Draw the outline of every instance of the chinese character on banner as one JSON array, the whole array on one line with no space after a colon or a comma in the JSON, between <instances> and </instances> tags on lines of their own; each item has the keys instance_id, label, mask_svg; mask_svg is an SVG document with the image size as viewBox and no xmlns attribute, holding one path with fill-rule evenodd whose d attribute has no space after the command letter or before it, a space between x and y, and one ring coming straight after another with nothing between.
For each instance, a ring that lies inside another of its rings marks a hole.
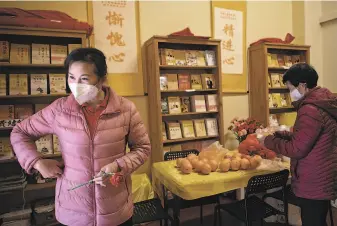
<instances>
[{"instance_id":1,"label":"chinese character on banner","mask_svg":"<svg viewBox=\"0 0 337 226\"><path fill-rule=\"evenodd\" d=\"M107 58L108 69L108 73L138 73L138 51L137 28L137 22L135 1L130 1L93 1L93 15L95 31L95 47L103 51Z\"/></svg>"}]
</instances>

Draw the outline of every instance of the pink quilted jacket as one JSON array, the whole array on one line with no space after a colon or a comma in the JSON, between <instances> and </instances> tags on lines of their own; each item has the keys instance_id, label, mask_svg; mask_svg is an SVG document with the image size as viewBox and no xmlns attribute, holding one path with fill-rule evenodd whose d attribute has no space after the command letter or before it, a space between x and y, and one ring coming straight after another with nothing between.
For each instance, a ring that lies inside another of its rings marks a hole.
<instances>
[{"instance_id":1,"label":"pink quilted jacket","mask_svg":"<svg viewBox=\"0 0 337 226\"><path fill-rule=\"evenodd\" d=\"M329 90L325 88L316 87L298 101L293 103L297 111L297 118L294 127L294 133L289 132L282 137L274 136L267 136L264 142L266 147L276 152L291 158L292 188L296 196L308 199L321 200L334 200L337 196L337 104L337 100Z\"/></svg>"},{"instance_id":2,"label":"pink quilted jacket","mask_svg":"<svg viewBox=\"0 0 337 226\"><path fill-rule=\"evenodd\" d=\"M57 100L50 105L16 126L11 134L11 142L20 164L30 174L34 163L42 157L36 150L35 140L48 134L56 134L59 138L65 167L62 176L57 180L55 197L56 213L57 220L63 224L74 226L116 226L128 220L133 215L133 206L131 194L131 179L130 174L146 161L151 150L148 134L139 114L133 103L124 98L118 96L110 89L110 97L107 107L99 119L95 136L91 138L85 118L80 107L72 95ZM108 183L106 187L98 185L88 185L69 192L68 189L91 179L99 172L101 168L116 160L125 175L124 180L117 188ZM130 152L126 154L126 142L130 148Z\"/></svg>"}]
</instances>

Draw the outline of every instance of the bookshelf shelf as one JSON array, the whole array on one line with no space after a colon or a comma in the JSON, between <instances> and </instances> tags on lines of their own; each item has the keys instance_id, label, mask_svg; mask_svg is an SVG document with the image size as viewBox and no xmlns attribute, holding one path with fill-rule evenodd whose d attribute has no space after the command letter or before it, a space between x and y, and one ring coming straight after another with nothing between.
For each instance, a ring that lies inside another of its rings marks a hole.
<instances>
[{"instance_id":1,"label":"bookshelf shelf","mask_svg":"<svg viewBox=\"0 0 337 226\"><path fill-rule=\"evenodd\" d=\"M61 65L53 64L17 64L2 62L0 62L0 67L7 67L11 68L13 67L18 68L16 67L25 68L64 68L64 65L60 64Z\"/></svg>"},{"instance_id":2,"label":"bookshelf shelf","mask_svg":"<svg viewBox=\"0 0 337 226\"><path fill-rule=\"evenodd\" d=\"M162 69L170 69L174 70L172 69L180 70L178 69L184 70L188 69L189 70L194 70L207 69L205 70L210 69L214 69L218 67L216 66L183 66L167 65L160 65L159 68Z\"/></svg>"},{"instance_id":3,"label":"bookshelf shelf","mask_svg":"<svg viewBox=\"0 0 337 226\"><path fill-rule=\"evenodd\" d=\"M222 93L221 56L220 40L193 38L183 38L154 36L144 43L144 49L144 79L145 89L148 93L149 115L151 119L150 130L150 138L153 151L151 158L153 162L163 161L164 153L168 151L178 150L175 148L180 145L180 150L196 149L201 151L201 147L210 144L211 142L218 141L222 144L224 139L223 130ZM167 137L174 137L174 132L173 125L177 130L177 134L181 132L183 137L194 133L195 137L179 139L165 139L165 133ZM205 103L206 112L196 112L196 106L203 109L203 100ZM201 66L178 66L181 65L189 65L188 61ZM166 98L169 111L162 109L166 102ZM215 105L219 111L209 111L209 109L214 109ZM210 129L217 129L216 133L212 133ZM217 134L217 136L208 136L208 134ZM167 64L178 64L176 65L164 65L166 61ZM196 131L199 131L199 137L196 136ZM174 58L171 58L171 50ZM188 109L186 113L180 113ZM207 65L217 65L215 66L205 66ZM193 87L198 89L189 89ZM165 89L165 82L167 86Z\"/></svg>"},{"instance_id":4,"label":"bookshelf shelf","mask_svg":"<svg viewBox=\"0 0 337 226\"><path fill-rule=\"evenodd\" d=\"M201 140L210 139L218 138L218 136L206 136L202 137L198 137L184 138L180 139L168 140L162 142L165 144L180 143L182 142L191 141Z\"/></svg>"},{"instance_id":5,"label":"bookshelf shelf","mask_svg":"<svg viewBox=\"0 0 337 226\"><path fill-rule=\"evenodd\" d=\"M281 104L276 104L279 106L285 106L284 101L286 101L289 106L291 101L289 94L289 90L285 87L277 87L271 88L268 84L270 80L271 86L275 84L282 84L281 75L287 71L288 67L286 67L298 62L305 62L310 63L310 46L300 45L293 45L266 43L261 44L249 47L249 102L250 116L262 122L265 126L269 126L269 119L271 115L275 115L278 118L281 114L293 112L296 110L292 107L287 107L269 108L270 105L269 100L273 101L279 102L278 99L281 100ZM279 77L279 82L276 78Z\"/></svg>"},{"instance_id":6,"label":"bookshelf shelf","mask_svg":"<svg viewBox=\"0 0 337 226\"><path fill-rule=\"evenodd\" d=\"M184 113L172 114L162 114L162 117L169 117L178 116L191 115L195 115L210 114L216 114L219 112L217 111L208 111L204 112L188 112Z\"/></svg>"}]
</instances>

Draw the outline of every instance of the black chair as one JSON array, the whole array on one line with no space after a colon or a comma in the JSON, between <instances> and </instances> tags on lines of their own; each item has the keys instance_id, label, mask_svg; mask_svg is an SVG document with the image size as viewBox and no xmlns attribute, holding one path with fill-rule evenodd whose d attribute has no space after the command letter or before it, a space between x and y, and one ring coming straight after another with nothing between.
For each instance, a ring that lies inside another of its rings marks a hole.
<instances>
[{"instance_id":1,"label":"black chair","mask_svg":"<svg viewBox=\"0 0 337 226\"><path fill-rule=\"evenodd\" d=\"M156 198L152 199L139 202L134 204L134 211L132 219L133 220L133 224L136 225L144 223L156 221L160 221L160 225L162 226L162 221L164 220L165 221L165 225L167 225L167 221L170 220L171 224L172 225L173 225L173 221L172 219L167 213L162 206L161 203L160 199Z\"/></svg>"},{"instance_id":2,"label":"black chair","mask_svg":"<svg viewBox=\"0 0 337 226\"><path fill-rule=\"evenodd\" d=\"M212 195L214 196L205 197L193 200L187 200L181 199L179 203L180 207L180 209L183 209L192 207L196 206L200 206L200 223L203 224L203 205L213 204L216 203L220 203L219 199L219 195ZM168 161L173 160L180 158L185 158L190 154L200 155L198 150L191 149L193 150L188 150L173 152L166 152L164 156L164 161ZM166 203L166 208L174 208L176 204L173 200L167 200L167 198L165 199ZM164 194L166 194L166 190L164 188ZM167 197L167 195L164 196Z\"/></svg>"},{"instance_id":3,"label":"black chair","mask_svg":"<svg viewBox=\"0 0 337 226\"><path fill-rule=\"evenodd\" d=\"M282 171L275 173L263 175L255 176L250 179L247 186L245 194L245 199L233 203L225 204L220 204L215 207L214 222L214 226L218 225L217 224L217 220L218 218L221 226L221 214L220 210L224 210L226 211L240 220L246 223L247 226L251 226L253 221L260 221L263 226L264 218L281 213L280 211L270 205L266 203L261 199L256 196L269 190L274 188L278 188L282 187L282 191L284 195L282 195L282 199L284 203L287 203L285 192L287 180L288 180L289 172L288 170L282 170ZM286 213L286 223L288 226L288 217Z\"/></svg>"},{"instance_id":4,"label":"black chair","mask_svg":"<svg viewBox=\"0 0 337 226\"><path fill-rule=\"evenodd\" d=\"M299 200L293 192L290 185L289 184L286 188L286 195L288 204L291 204L300 207L300 203ZM263 200L270 197L278 200L282 200L282 191L274 191L276 192L269 193L265 195L264 194ZM331 226L335 225L334 224L332 210L331 203L329 206L329 214ZM284 216L285 214L284 210L283 212Z\"/></svg>"}]
</instances>

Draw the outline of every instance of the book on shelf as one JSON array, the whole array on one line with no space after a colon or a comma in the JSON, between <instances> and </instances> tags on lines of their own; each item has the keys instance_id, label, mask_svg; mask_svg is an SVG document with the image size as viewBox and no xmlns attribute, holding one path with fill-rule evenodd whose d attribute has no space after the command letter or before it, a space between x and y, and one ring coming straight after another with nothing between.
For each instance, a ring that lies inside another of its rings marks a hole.
<instances>
[{"instance_id":1,"label":"book on shelf","mask_svg":"<svg viewBox=\"0 0 337 226\"><path fill-rule=\"evenodd\" d=\"M173 54L175 59L175 65L178 66L186 66L186 61L185 50L173 50Z\"/></svg>"},{"instance_id":2,"label":"book on shelf","mask_svg":"<svg viewBox=\"0 0 337 226\"><path fill-rule=\"evenodd\" d=\"M64 62L66 58L68 53L67 52L67 46L61 45L51 45L51 64L62 65Z\"/></svg>"},{"instance_id":3,"label":"book on shelf","mask_svg":"<svg viewBox=\"0 0 337 226\"><path fill-rule=\"evenodd\" d=\"M166 98L161 98L161 113L164 114L169 114L168 99Z\"/></svg>"},{"instance_id":4,"label":"book on shelf","mask_svg":"<svg viewBox=\"0 0 337 226\"><path fill-rule=\"evenodd\" d=\"M196 51L197 57L197 65L200 66L206 66L206 64L205 51Z\"/></svg>"},{"instance_id":5,"label":"book on shelf","mask_svg":"<svg viewBox=\"0 0 337 226\"><path fill-rule=\"evenodd\" d=\"M195 95L191 97L191 108L193 112L205 112L207 111L206 107L205 96L203 95Z\"/></svg>"},{"instance_id":6,"label":"book on shelf","mask_svg":"<svg viewBox=\"0 0 337 226\"><path fill-rule=\"evenodd\" d=\"M280 75L277 73L272 73L270 74L271 80L271 86L274 88L280 88L281 86Z\"/></svg>"},{"instance_id":7,"label":"book on shelf","mask_svg":"<svg viewBox=\"0 0 337 226\"><path fill-rule=\"evenodd\" d=\"M168 90L178 90L178 79L177 74L166 74L167 78L167 82Z\"/></svg>"},{"instance_id":8,"label":"book on shelf","mask_svg":"<svg viewBox=\"0 0 337 226\"><path fill-rule=\"evenodd\" d=\"M161 75L160 78L160 89L161 91L165 91L168 90L168 83L167 76L165 75Z\"/></svg>"},{"instance_id":9,"label":"book on shelf","mask_svg":"<svg viewBox=\"0 0 337 226\"><path fill-rule=\"evenodd\" d=\"M180 98L178 97L168 97L169 114L177 114L181 113L181 105Z\"/></svg>"},{"instance_id":10,"label":"book on shelf","mask_svg":"<svg viewBox=\"0 0 337 226\"><path fill-rule=\"evenodd\" d=\"M196 137L203 137L207 136L207 133L205 124L205 120L203 119L195 119L194 121L193 119L194 126Z\"/></svg>"},{"instance_id":11,"label":"book on shelf","mask_svg":"<svg viewBox=\"0 0 337 226\"><path fill-rule=\"evenodd\" d=\"M162 140L165 141L167 140L167 137L166 126L165 122L162 122Z\"/></svg>"},{"instance_id":12,"label":"book on shelf","mask_svg":"<svg viewBox=\"0 0 337 226\"><path fill-rule=\"evenodd\" d=\"M280 84L282 88L286 88L287 87L285 83L283 83L283 74L279 74Z\"/></svg>"},{"instance_id":13,"label":"book on shelf","mask_svg":"<svg viewBox=\"0 0 337 226\"><path fill-rule=\"evenodd\" d=\"M291 67L293 65L292 60L292 59L291 55L285 55L284 58L286 68L287 67Z\"/></svg>"},{"instance_id":14,"label":"book on shelf","mask_svg":"<svg viewBox=\"0 0 337 226\"><path fill-rule=\"evenodd\" d=\"M15 108L15 119L25 119L33 115L34 113L33 109L33 105L31 104L19 104L14 106Z\"/></svg>"},{"instance_id":15,"label":"book on shelf","mask_svg":"<svg viewBox=\"0 0 337 226\"><path fill-rule=\"evenodd\" d=\"M215 78L214 74L203 74L201 75L202 81L202 85L204 89L216 89L216 85Z\"/></svg>"},{"instance_id":16,"label":"book on shelf","mask_svg":"<svg viewBox=\"0 0 337 226\"><path fill-rule=\"evenodd\" d=\"M179 90L187 90L191 88L190 77L188 74L178 74L178 82Z\"/></svg>"},{"instance_id":17,"label":"book on shelf","mask_svg":"<svg viewBox=\"0 0 337 226\"><path fill-rule=\"evenodd\" d=\"M10 159L14 157L14 154L13 149L11 144L10 139L9 137L0 137L0 159L2 160L6 159Z\"/></svg>"},{"instance_id":18,"label":"book on shelf","mask_svg":"<svg viewBox=\"0 0 337 226\"><path fill-rule=\"evenodd\" d=\"M74 50L82 47L82 45L80 44L68 44L68 54L69 54Z\"/></svg>"},{"instance_id":19,"label":"book on shelf","mask_svg":"<svg viewBox=\"0 0 337 226\"><path fill-rule=\"evenodd\" d=\"M31 95L47 94L47 74L32 74L31 73L30 78Z\"/></svg>"},{"instance_id":20,"label":"book on shelf","mask_svg":"<svg viewBox=\"0 0 337 226\"><path fill-rule=\"evenodd\" d=\"M193 122L192 120L181 120L180 122L182 130L182 134L184 138L190 138L195 137L194 127Z\"/></svg>"},{"instance_id":21,"label":"book on shelf","mask_svg":"<svg viewBox=\"0 0 337 226\"><path fill-rule=\"evenodd\" d=\"M53 154L56 154L61 153L61 149L58 136L54 135L52 135L53 143Z\"/></svg>"},{"instance_id":22,"label":"book on shelf","mask_svg":"<svg viewBox=\"0 0 337 226\"><path fill-rule=\"evenodd\" d=\"M5 62L9 62L9 56L10 58L9 49L9 42L7 41L0 41L0 61Z\"/></svg>"},{"instance_id":23,"label":"book on shelf","mask_svg":"<svg viewBox=\"0 0 337 226\"><path fill-rule=\"evenodd\" d=\"M292 64L300 63L301 61L301 59L300 55L292 55Z\"/></svg>"},{"instance_id":24,"label":"book on shelf","mask_svg":"<svg viewBox=\"0 0 337 226\"><path fill-rule=\"evenodd\" d=\"M161 65L175 65L176 61L175 63L175 57L172 49L160 49L160 53Z\"/></svg>"},{"instance_id":25,"label":"book on shelf","mask_svg":"<svg viewBox=\"0 0 337 226\"><path fill-rule=\"evenodd\" d=\"M218 136L218 128L217 119L215 118L206 118L205 121L207 133L208 136Z\"/></svg>"},{"instance_id":26,"label":"book on shelf","mask_svg":"<svg viewBox=\"0 0 337 226\"><path fill-rule=\"evenodd\" d=\"M30 64L30 45L20 44L11 43L10 52L10 63L15 64Z\"/></svg>"},{"instance_id":27,"label":"book on shelf","mask_svg":"<svg viewBox=\"0 0 337 226\"><path fill-rule=\"evenodd\" d=\"M50 64L50 46L47 44L37 44L33 43L32 46L32 64Z\"/></svg>"},{"instance_id":28,"label":"book on shelf","mask_svg":"<svg viewBox=\"0 0 337 226\"><path fill-rule=\"evenodd\" d=\"M28 78L27 74L10 74L9 79L9 95L28 95Z\"/></svg>"},{"instance_id":29,"label":"book on shelf","mask_svg":"<svg viewBox=\"0 0 337 226\"><path fill-rule=\"evenodd\" d=\"M278 61L277 54L271 54L271 65L269 66L274 67L279 67Z\"/></svg>"},{"instance_id":30,"label":"book on shelf","mask_svg":"<svg viewBox=\"0 0 337 226\"><path fill-rule=\"evenodd\" d=\"M193 74L189 75L191 76L191 89L200 90L202 89L202 85L201 76L200 74Z\"/></svg>"},{"instance_id":31,"label":"book on shelf","mask_svg":"<svg viewBox=\"0 0 337 226\"><path fill-rule=\"evenodd\" d=\"M274 106L273 101L274 103L273 98L272 94L268 94L268 100L269 108L273 108Z\"/></svg>"},{"instance_id":32,"label":"book on shelf","mask_svg":"<svg viewBox=\"0 0 337 226\"><path fill-rule=\"evenodd\" d=\"M15 110L14 105L0 105L0 119L3 120L15 119Z\"/></svg>"},{"instance_id":33,"label":"book on shelf","mask_svg":"<svg viewBox=\"0 0 337 226\"><path fill-rule=\"evenodd\" d=\"M37 147L37 151L41 153L42 154L53 154L53 141L51 133L50 135L45 135L47 136L42 137L36 141L35 142Z\"/></svg>"},{"instance_id":34,"label":"book on shelf","mask_svg":"<svg viewBox=\"0 0 337 226\"><path fill-rule=\"evenodd\" d=\"M288 94L281 93L280 96L281 107L289 107L291 106L291 102L290 95Z\"/></svg>"},{"instance_id":35,"label":"book on shelf","mask_svg":"<svg viewBox=\"0 0 337 226\"><path fill-rule=\"evenodd\" d=\"M282 106L281 101L281 97L280 93L274 93L272 94L273 108L281 108Z\"/></svg>"},{"instance_id":36,"label":"book on shelf","mask_svg":"<svg viewBox=\"0 0 337 226\"><path fill-rule=\"evenodd\" d=\"M278 66L280 67L284 67L285 65L285 61L284 57L286 57L282 54L277 54L277 58Z\"/></svg>"},{"instance_id":37,"label":"book on shelf","mask_svg":"<svg viewBox=\"0 0 337 226\"><path fill-rule=\"evenodd\" d=\"M181 112L183 113L187 113L191 111L190 98L188 97L181 97Z\"/></svg>"},{"instance_id":38,"label":"book on shelf","mask_svg":"<svg viewBox=\"0 0 337 226\"><path fill-rule=\"evenodd\" d=\"M5 74L0 74L0 96L6 96L7 94L7 75Z\"/></svg>"},{"instance_id":39,"label":"book on shelf","mask_svg":"<svg viewBox=\"0 0 337 226\"><path fill-rule=\"evenodd\" d=\"M181 130L180 123L173 122L169 122L168 124L167 122L168 127L168 131L169 139L172 140L176 139L180 139L182 138L182 134Z\"/></svg>"},{"instance_id":40,"label":"book on shelf","mask_svg":"<svg viewBox=\"0 0 337 226\"><path fill-rule=\"evenodd\" d=\"M217 112L218 110L217 99L217 95L215 94L208 94L210 95L205 95L206 101L207 111L213 112Z\"/></svg>"},{"instance_id":41,"label":"book on shelf","mask_svg":"<svg viewBox=\"0 0 337 226\"><path fill-rule=\"evenodd\" d=\"M186 65L189 66L198 66L198 55L197 51L191 50L186 50L185 54L186 60Z\"/></svg>"},{"instance_id":42,"label":"book on shelf","mask_svg":"<svg viewBox=\"0 0 337 226\"><path fill-rule=\"evenodd\" d=\"M205 57L207 66L215 66L216 64L216 62L215 51L211 50L205 50Z\"/></svg>"},{"instance_id":43,"label":"book on shelf","mask_svg":"<svg viewBox=\"0 0 337 226\"><path fill-rule=\"evenodd\" d=\"M271 79L271 77L269 73L268 75L268 88L272 88Z\"/></svg>"},{"instance_id":44,"label":"book on shelf","mask_svg":"<svg viewBox=\"0 0 337 226\"><path fill-rule=\"evenodd\" d=\"M50 94L66 94L66 75L64 74L49 74L49 80Z\"/></svg>"}]
</instances>

